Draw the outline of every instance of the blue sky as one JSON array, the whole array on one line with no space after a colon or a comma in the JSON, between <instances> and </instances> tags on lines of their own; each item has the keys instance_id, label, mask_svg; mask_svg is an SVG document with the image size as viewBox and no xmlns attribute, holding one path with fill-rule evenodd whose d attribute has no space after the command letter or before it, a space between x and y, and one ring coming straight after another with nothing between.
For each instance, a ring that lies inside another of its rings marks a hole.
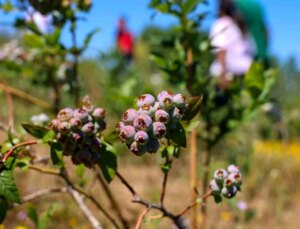
<instances>
[{"instance_id":1,"label":"blue sky","mask_svg":"<svg viewBox=\"0 0 300 229\"><path fill-rule=\"evenodd\" d=\"M88 32L97 27L101 29L101 32L95 36L91 43L91 47L88 51L88 55L95 55L99 53L99 51L104 51L113 45L116 26L119 16L125 16L128 20L128 25L131 31L136 35L138 35L145 25L154 24L165 26L173 25L176 21L171 17L158 14L154 19L151 19L152 11L147 8L148 0L112 0L108 1L102 0L94 0L94 5L89 15L86 16L86 21L80 23L78 32L79 34L78 39L82 41ZM296 0L288 0L284 1L278 0L260 0L264 7L271 35L271 52L283 59L293 55L297 57L300 64L300 47L299 43L300 39L300 16L299 12L300 6L300 1ZM203 26L204 29L208 30L213 21L216 10L216 0L210 0L210 6L205 8L212 12L210 17L205 22ZM0 15L0 21L12 21L12 18L2 13ZM65 32L62 39L67 43L70 41L69 33Z\"/></svg>"}]
</instances>

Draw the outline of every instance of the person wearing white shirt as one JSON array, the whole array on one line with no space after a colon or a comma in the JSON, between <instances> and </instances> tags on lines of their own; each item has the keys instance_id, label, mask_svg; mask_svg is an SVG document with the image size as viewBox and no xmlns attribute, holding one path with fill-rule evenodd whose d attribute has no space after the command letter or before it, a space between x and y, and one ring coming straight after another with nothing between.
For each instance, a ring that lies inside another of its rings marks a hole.
<instances>
[{"instance_id":1,"label":"person wearing white shirt","mask_svg":"<svg viewBox=\"0 0 300 229\"><path fill-rule=\"evenodd\" d=\"M242 19L236 10L233 2L229 0L220 0L219 11L219 16L216 20L212 26L210 34L211 43L214 48L214 52L216 57L210 68L211 75L219 78L219 85L222 89L226 89L229 85L230 81L233 77L242 77L249 69L252 63L254 50L250 37L248 36L247 29Z\"/></svg>"}]
</instances>

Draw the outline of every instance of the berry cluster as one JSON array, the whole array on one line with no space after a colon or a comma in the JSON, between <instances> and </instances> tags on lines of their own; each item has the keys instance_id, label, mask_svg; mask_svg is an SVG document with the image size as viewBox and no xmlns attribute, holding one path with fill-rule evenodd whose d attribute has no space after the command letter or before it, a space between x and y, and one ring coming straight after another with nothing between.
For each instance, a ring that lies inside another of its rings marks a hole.
<instances>
[{"instance_id":1,"label":"berry cluster","mask_svg":"<svg viewBox=\"0 0 300 229\"><path fill-rule=\"evenodd\" d=\"M138 109L136 110L132 108L127 110L123 115L122 121L118 123L117 127L121 141L126 144L129 149L136 155L140 156L147 152L156 153L160 146L160 140L165 137L167 138L168 132L176 128L177 124L182 118L187 106L186 98L181 94L174 94L168 91L162 91L157 95L157 100L150 94L145 94L138 97L137 104Z\"/></svg>"},{"instance_id":2,"label":"berry cluster","mask_svg":"<svg viewBox=\"0 0 300 229\"><path fill-rule=\"evenodd\" d=\"M67 156L71 156L72 162L77 165L81 163L88 167L98 163L100 158L100 150L101 144L99 136L101 131L105 130L106 124L104 120L105 114L105 110L99 107L95 108L93 106L89 101L85 101L82 106L82 107L74 110L70 108L65 108L59 111L56 118L52 120L50 124L50 128L56 132L56 138L57 142L62 144L63 150L63 155Z\"/></svg>"},{"instance_id":3,"label":"berry cluster","mask_svg":"<svg viewBox=\"0 0 300 229\"><path fill-rule=\"evenodd\" d=\"M228 166L227 170L223 169L219 169L214 172L214 179L210 181L210 185L209 187L212 192L213 196L219 196L222 194L225 198L229 198L229 199L235 196L238 191L241 191L242 179L242 175L238 167L234 165L229 165L231 166Z\"/></svg>"}]
</instances>

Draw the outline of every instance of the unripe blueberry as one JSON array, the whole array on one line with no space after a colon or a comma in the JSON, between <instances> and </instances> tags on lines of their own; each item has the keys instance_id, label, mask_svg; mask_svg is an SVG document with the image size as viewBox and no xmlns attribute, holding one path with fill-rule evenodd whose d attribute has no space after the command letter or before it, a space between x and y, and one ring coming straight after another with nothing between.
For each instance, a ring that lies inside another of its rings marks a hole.
<instances>
[{"instance_id":1,"label":"unripe blueberry","mask_svg":"<svg viewBox=\"0 0 300 229\"><path fill-rule=\"evenodd\" d=\"M166 93L163 97L162 95L158 101L159 102L160 108L168 110L172 107L173 103L173 97L171 95L167 94Z\"/></svg>"},{"instance_id":2,"label":"unripe blueberry","mask_svg":"<svg viewBox=\"0 0 300 229\"><path fill-rule=\"evenodd\" d=\"M76 132L71 133L71 138L72 142L76 143L77 144L83 142L85 135L81 130L77 130Z\"/></svg>"},{"instance_id":3,"label":"unripe blueberry","mask_svg":"<svg viewBox=\"0 0 300 229\"><path fill-rule=\"evenodd\" d=\"M106 129L106 122L102 120L97 121L95 124L94 122L95 128L95 133L101 132L102 131Z\"/></svg>"},{"instance_id":4,"label":"unripe blueberry","mask_svg":"<svg viewBox=\"0 0 300 229\"><path fill-rule=\"evenodd\" d=\"M219 195L221 192L221 190L215 179L214 179L210 181L209 189L210 187L210 190L214 193L212 194Z\"/></svg>"},{"instance_id":5,"label":"unripe blueberry","mask_svg":"<svg viewBox=\"0 0 300 229\"><path fill-rule=\"evenodd\" d=\"M146 104L144 105L143 106L139 108L138 113L140 114L144 114L149 116L152 117L157 109L157 106L153 106Z\"/></svg>"},{"instance_id":6,"label":"unripe blueberry","mask_svg":"<svg viewBox=\"0 0 300 229\"><path fill-rule=\"evenodd\" d=\"M223 196L226 198L230 199L231 198L235 196L237 192L237 188L234 186L230 187L223 187L221 191Z\"/></svg>"},{"instance_id":7,"label":"unripe blueberry","mask_svg":"<svg viewBox=\"0 0 300 229\"><path fill-rule=\"evenodd\" d=\"M152 153L156 153L158 150L160 146L159 140L155 139L150 139L147 144L147 152Z\"/></svg>"},{"instance_id":8,"label":"unripe blueberry","mask_svg":"<svg viewBox=\"0 0 300 229\"><path fill-rule=\"evenodd\" d=\"M58 127L58 130L63 133L67 133L71 128L70 123L68 122L61 122Z\"/></svg>"},{"instance_id":9,"label":"unripe blueberry","mask_svg":"<svg viewBox=\"0 0 300 229\"><path fill-rule=\"evenodd\" d=\"M139 114L137 113L139 112L134 109L129 109L123 114L122 121L126 124L132 124L135 119Z\"/></svg>"},{"instance_id":10,"label":"unripe blueberry","mask_svg":"<svg viewBox=\"0 0 300 229\"><path fill-rule=\"evenodd\" d=\"M173 96L173 103L177 106L181 108L185 108L187 106L186 97L184 95L180 94L177 94Z\"/></svg>"},{"instance_id":11,"label":"unripe blueberry","mask_svg":"<svg viewBox=\"0 0 300 229\"><path fill-rule=\"evenodd\" d=\"M240 171L238 167L234 165L229 165L227 169L229 173L239 173Z\"/></svg>"},{"instance_id":12,"label":"unripe blueberry","mask_svg":"<svg viewBox=\"0 0 300 229\"><path fill-rule=\"evenodd\" d=\"M215 171L214 175L214 179L219 180L217 181L222 181L227 178L228 174L228 172L224 169L219 169Z\"/></svg>"},{"instance_id":13,"label":"unripe blueberry","mask_svg":"<svg viewBox=\"0 0 300 229\"><path fill-rule=\"evenodd\" d=\"M153 125L153 132L154 136L155 136L159 139L163 138L165 136L166 132L166 127L163 123L159 122L154 122Z\"/></svg>"},{"instance_id":14,"label":"unripe blueberry","mask_svg":"<svg viewBox=\"0 0 300 229\"><path fill-rule=\"evenodd\" d=\"M134 141L130 146L131 153L132 151L135 155L140 156L141 156L147 152L147 148L146 145L141 145Z\"/></svg>"},{"instance_id":15,"label":"unripe blueberry","mask_svg":"<svg viewBox=\"0 0 300 229\"><path fill-rule=\"evenodd\" d=\"M242 177L241 173L231 173L231 175L230 173L228 177L232 182L233 184L240 185L242 184Z\"/></svg>"},{"instance_id":16,"label":"unripe blueberry","mask_svg":"<svg viewBox=\"0 0 300 229\"><path fill-rule=\"evenodd\" d=\"M74 117L80 119L82 123L84 123L88 121L88 117L89 115L87 111L81 108L77 108L79 109L75 109L74 112Z\"/></svg>"},{"instance_id":17,"label":"unripe blueberry","mask_svg":"<svg viewBox=\"0 0 300 229\"><path fill-rule=\"evenodd\" d=\"M143 114L139 115L134 119L134 120L133 124L135 129L138 130L142 130L146 131L149 130L152 124L152 120L150 116Z\"/></svg>"},{"instance_id":18,"label":"unripe blueberry","mask_svg":"<svg viewBox=\"0 0 300 229\"><path fill-rule=\"evenodd\" d=\"M177 122L178 122L182 119L183 115L182 111L178 108L176 107L174 107L171 111L172 121Z\"/></svg>"},{"instance_id":19,"label":"unripe blueberry","mask_svg":"<svg viewBox=\"0 0 300 229\"><path fill-rule=\"evenodd\" d=\"M167 124L169 120L169 115L165 110L159 109L155 112L155 121L162 122L160 123Z\"/></svg>"},{"instance_id":20,"label":"unripe blueberry","mask_svg":"<svg viewBox=\"0 0 300 229\"><path fill-rule=\"evenodd\" d=\"M138 144L143 145L147 144L147 143L149 139L149 138L148 134L144 131L140 131L136 132L136 133L134 137L134 139Z\"/></svg>"},{"instance_id":21,"label":"unripe blueberry","mask_svg":"<svg viewBox=\"0 0 300 229\"><path fill-rule=\"evenodd\" d=\"M102 108L98 107L97 109L96 107L92 113L92 115L96 120L100 120L104 119L105 115L106 115L106 111Z\"/></svg>"},{"instance_id":22,"label":"unripe blueberry","mask_svg":"<svg viewBox=\"0 0 300 229\"><path fill-rule=\"evenodd\" d=\"M71 120L69 121L71 129L75 130L80 128L82 124L81 120L77 118L71 118L73 119L69 119Z\"/></svg>"},{"instance_id":23,"label":"unripe blueberry","mask_svg":"<svg viewBox=\"0 0 300 229\"><path fill-rule=\"evenodd\" d=\"M88 135L92 135L94 133L95 129L95 127L93 123L91 122L87 122L89 123L84 124L81 129L84 133Z\"/></svg>"},{"instance_id":24,"label":"unripe blueberry","mask_svg":"<svg viewBox=\"0 0 300 229\"><path fill-rule=\"evenodd\" d=\"M173 93L170 91L163 91L159 93L157 97L157 100L162 100L160 99L166 96L173 96Z\"/></svg>"},{"instance_id":25,"label":"unripe blueberry","mask_svg":"<svg viewBox=\"0 0 300 229\"><path fill-rule=\"evenodd\" d=\"M139 96L137 101L137 105L139 108L145 105L150 105L150 106L154 104L155 102L155 98L150 94L146 94Z\"/></svg>"},{"instance_id":26,"label":"unripe blueberry","mask_svg":"<svg viewBox=\"0 0 300 229\"><path fill-rule=\"evenodd\" d=\"M50 122L49 126L51 129L57 131L58 129L58 125L59 127L60 121L58 119L54 119Z\"/></svg>"},{"instance_id":27,"label":"unripe blueberry","mask_svg":"<svg viewBox=\"0 0 300 229\"><path fill-rule=\"evenodd\" d=\"M127 125L123 127L122 127L120 131L120 135L119 135L122 141L127 143L131 143L133 140L136 133L135 128L133 126Z\"/></svg>"},{"instance_id":28,"label":"unripe blueberry","mask_svg":"<svg viewBox=\"0 0 300 229\"><path fill-rule=\"evenodd\" d=\"M57 119L62 122L67 121L69 121L73 116L73 109L69 108L65 108L61 110L60 110L58 114L57 115Z\"/></svg>"}]
</instances>

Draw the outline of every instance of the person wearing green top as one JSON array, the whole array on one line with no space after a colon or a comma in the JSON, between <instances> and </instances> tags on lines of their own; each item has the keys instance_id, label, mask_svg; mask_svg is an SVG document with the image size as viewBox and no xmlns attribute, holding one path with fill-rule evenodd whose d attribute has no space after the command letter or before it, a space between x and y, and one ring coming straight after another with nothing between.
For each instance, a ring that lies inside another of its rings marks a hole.
<instances>
[{"instance_id":1,"label":"person wearing green top","mask_svg":"<svg viewBox=\"0 0 300 229\"><path fill-rule=\"evenodd\" d=\"M258 1L254 0L235 0L235 4L237 9L240 13L244 20L248 28L249 33L251 34L255 43L256 47L256 53L254 58L261 61L266 64L267 64L268 60L268 32L265 21L265 17L263 9L261 5Z\"/></svg>"}]
</instances>

